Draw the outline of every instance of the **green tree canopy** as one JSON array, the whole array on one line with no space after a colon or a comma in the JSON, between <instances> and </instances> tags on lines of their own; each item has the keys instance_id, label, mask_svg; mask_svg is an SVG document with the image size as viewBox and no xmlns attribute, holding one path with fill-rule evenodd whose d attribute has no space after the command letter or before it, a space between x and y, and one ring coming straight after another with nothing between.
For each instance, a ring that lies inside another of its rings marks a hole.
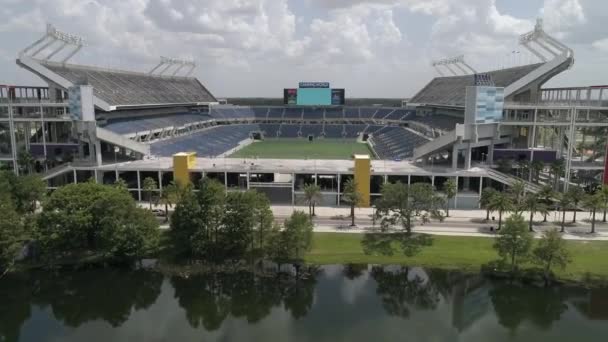
<instances>
[{"instance_id":1,"label":"green tree canopy","mask_svg":"<svg viewBox=\"0 0 608 342\"><path fill-rule=\"evenodd\" d=\"M566 242L561 235L556 229L551 229L543 232L543 236L533 251L533 259L535 263L542 266L544 271L546 280L554 267L564 269L571 260L569 250L567 249Z\"/></svg>"},{"instance_id":2,"label":"green tree canopy","mask_svg":"<svg viewBox=\"0 0 608 342\"><path fill-rule=\"evenodd\" d=\"M359 206L363 200L363 195L357 190L357 184L353 178L349 178L345 183L342 196L342 200L350 205L351 226L355 226L355 207Z\"/></svg>"},{"instance_id":3,"label":"green tree canopy","mask_svg":"<svg viewBox=\"0 0 608 342\"><path fill-rule=\"evenodd\" d=\"M115 187L86 182L77 184L70 184L57 189L46 201L38 220L36 235L43 253L48 260L85 253L90 253L123 260L140 257L154 248L158 239L158 225L151 213L147 212L143 213L129 194Z\"/></svg>"},{"instance_id":4,"label":"green tree canopy","mask_svg":"<svg viewBox=\"0 0 608 342\"><path fill-rule=\"evenodd\" d=\"M505 227L500 232L494 244L494 247L497 251L500 257L510 262L512 271L514 271L519 263L527 257L531 248L533 240L533 236L527 229L525 221L521 215L513 215L506 220Z\"/></svg>"}]
</instances>

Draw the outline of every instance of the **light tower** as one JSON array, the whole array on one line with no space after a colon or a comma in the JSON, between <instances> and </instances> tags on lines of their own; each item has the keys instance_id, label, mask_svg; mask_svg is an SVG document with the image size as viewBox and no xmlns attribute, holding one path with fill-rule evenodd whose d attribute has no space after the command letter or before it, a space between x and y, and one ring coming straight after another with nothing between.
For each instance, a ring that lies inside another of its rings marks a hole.
<instances>
[{"instance_id":1,"label":"light tower","mask_svg":"<svg viewBox=\"0 0 608 342\"><path fill-rule=\"evenodd\" d=\"M549 35L543 30L543 19L538 18L533 30L520 36L519 43L543 62L549 61L545 54L549 54L554 58L560 56L568 57L569 58L573 57L573 50Z\"/></svg>"}]
</instances>

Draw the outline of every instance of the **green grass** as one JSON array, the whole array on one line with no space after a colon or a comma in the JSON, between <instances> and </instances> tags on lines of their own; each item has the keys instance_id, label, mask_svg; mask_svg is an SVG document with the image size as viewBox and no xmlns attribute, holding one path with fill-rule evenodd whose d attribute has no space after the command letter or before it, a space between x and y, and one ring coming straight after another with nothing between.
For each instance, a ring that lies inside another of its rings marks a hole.
<instances>
[{"instance_id":1,"label":"green grass","mask_svg":"<svg viewBox=\"0 0 608 342\"><path fill-rule=\"evenodd\" d=\"M456 269L467 272L478 272L482 265L499 258L492 246L494 239L481 237L467 237L433 236L433 245L425 248L421 253L411 258L398 253L392 256L366 255L363 251L361 245L362 234L336 233L315 233L314 237L313 248L306 257L307 262L315 264L337 264L354 263L377 264L404 264L435 268ZM565 280L608 279L608 241L596 241L592 242L576 241L567 241L573 261L565 270L556 272L558 277Z\"/></svg>"},{"instance_id":2,"label":"green grass","mask_svg":"<svg viewBox=\"0 0 608 342\"><path fill-rule=\"evenodd\" d=\"M352 154L367 154L373 156L368 145L364 143L359 143L352 139L316 139L311 142L304 138L299 139L266 139L262 141L257 141L235 152L229 157L236 158L250 158L254 157L263 158L288 159L351 159Z\"/></svg>"}]
</instances>

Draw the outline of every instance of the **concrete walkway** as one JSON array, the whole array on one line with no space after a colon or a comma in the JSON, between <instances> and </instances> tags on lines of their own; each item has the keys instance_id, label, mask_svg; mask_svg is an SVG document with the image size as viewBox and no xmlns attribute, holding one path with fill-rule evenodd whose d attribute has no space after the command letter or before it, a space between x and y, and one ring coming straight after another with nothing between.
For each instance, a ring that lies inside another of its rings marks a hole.
<instances>
[{"instance_id":1,"label":"concrete walkway","mask_svg":"<svg viewBox=\"0 0 608 342\"><path fill-rule=\"evenodd\" d=\"M490 227L497 228L498 224L498 213L491 213L490 217L494 216L496 221L486 221L486 210L450 210L450 215L443 222L435 221L425 224L415 223L413 231L435 235L458 236L495 237L497 232L491 231ZM316 207L314 220L316 232L357 233L379 232L379 222L372 221L373 208L355 208L355 215L356 227L351 227L350 208L344 207ZM566 212L566 233L562 236L566 239L588 241L596 240L601 241L608 241L608 223L601 222L603 216L601 212L596 214L596 234L591 234L590 214L586 212L576 212L577 223L572 225L573 212ZM542 222L544 216L536 214L534 218L535 237L540 238L544 230L555 228L560 229L562 213L552 211L547 217L547 222ZM296 210L308 212L308 206L271 206L277 221L281 222ZM522 213L526 220L530 217L528 212ZM146 208L150 206L142 201L141 206ZM152 206L155 208L164 210L164 206ZM167 229L168 225L163 223L160 228ZM506 218L511 214L505 214L503 218L503 225Z\"/></svg>"}]
</instances>

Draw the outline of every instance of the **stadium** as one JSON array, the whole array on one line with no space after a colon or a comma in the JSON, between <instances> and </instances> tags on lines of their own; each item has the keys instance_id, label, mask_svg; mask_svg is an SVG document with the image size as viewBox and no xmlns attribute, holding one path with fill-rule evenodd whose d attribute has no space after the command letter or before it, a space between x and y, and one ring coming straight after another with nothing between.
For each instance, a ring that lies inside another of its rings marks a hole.
<instances>
[{"instance_id":1,"label":"stadium","mask_svg":"<svg viewBox=\"0 0 608 342\"><path fill-rule=\"evenodd\" d=\"M521 36L519 43L536 56L538 62L509 68L479 72L460 56L435 61L431 64L441 76L434 78L400 107L374 106L348 106L348 89L331 89L328 82L301 82L298 88L284 88L284 106L233 106L215 97L199 79L190 76L197 66L194 61L164 57L147 71L119 70L72 64L68 61L86 45L81 38L48 25L45 34L18 54L17 65L41 78L48 85L44 87L0 85L0 164L20 173L24 153L33 157L33 168L42 175L51 190L66 184L94 180L108 185L123 179L135 199L142 200L143 178L158 179L159 192L173 180L195 182L203 177L216 178L231 191L256 189L267 194L273 204L293 205L302 203L304 184L315 183L321 187L324 205L341 205L341 189L347 180L354 177L368 207L379 197L382 183L399 181L406 183L427 182L440 191L448 178L457 180L458 193L450 202L450 207L465 209L478 208L482 189L489 186L502 189L522 180L528 191L537 192L542 184L552 182L563 191L574 184L592 187L605 181L608 116L607 86L560 88L543 88L544 83L573 66L575 52L544 31L540 20L532 31Z\"/></svg>"}]
</instances>

